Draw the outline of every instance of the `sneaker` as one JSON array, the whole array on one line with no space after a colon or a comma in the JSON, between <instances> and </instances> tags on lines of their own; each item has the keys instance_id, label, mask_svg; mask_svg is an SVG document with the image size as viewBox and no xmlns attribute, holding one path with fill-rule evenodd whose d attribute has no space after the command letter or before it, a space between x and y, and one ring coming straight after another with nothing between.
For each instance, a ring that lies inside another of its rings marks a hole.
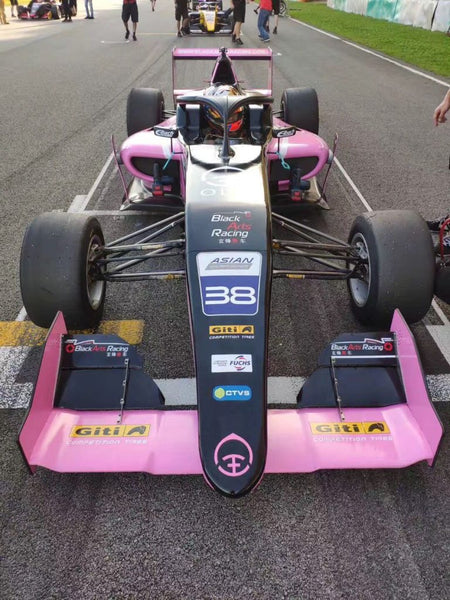
<instances>
[{"instance_id":1,"label":"sneaker","mask_svg":"<svg viewBox=\"0 0 450 600\"><path fill-rule=\"evenodd\" d=\"M125 39L128 40L130 35L130 31L128 30L126 30Z\"/></svg>"},{"instance_id":2,"label":"sneaker","mask_svg":"<svg viewBox=\"0 0 450 600\"><path fill-rule=\"evenodd\" d=\"M266 43L270 42L270 37L269 37L265 39L264 38L263 42Z\"/></svg>"},{"instance_id":3,"label":"sneaker","mask_svg":"<svg viewBox=\"0 0 450 600\"><path fill-rule=\"evenodd\" d=\"M273 32L273 34L277 34L277 27L274 27Z\"/></svg>"},{"instance_id":4,"label":"sneaker","mask_svg":"<svg viewBox=\"0 0 450 600\"><path fill-rule=\"evenodd\" d=\"M243 43L241 39L240 38L236 38L235 43L238 45L243 45Z\"/></svg>"},{"instance_id":5,"label":"sneaker","mask_svg":"<svg viewBox=\"0 0 450 600\"><path fill-rule=\"evenodd\" d=\"M181 38L182 36L182 35L181 31L178 31L177 36Z\"/></svg>"},{"instance_id":6,"label":"sneaker","mask_svg":"<svg viewBox=\"0 0 450 600\"><path fill-rule=\"evenodd\" d=\"M133 41L137 41L137 38L135 33L133 33Z\"/></svg>"}]
</instances>

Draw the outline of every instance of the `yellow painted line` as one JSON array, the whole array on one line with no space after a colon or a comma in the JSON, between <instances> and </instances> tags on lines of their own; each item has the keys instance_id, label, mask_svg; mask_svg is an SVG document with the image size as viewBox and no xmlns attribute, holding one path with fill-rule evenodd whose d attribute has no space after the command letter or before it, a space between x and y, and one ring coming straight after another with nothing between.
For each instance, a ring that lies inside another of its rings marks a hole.
<instances>
[{"instance_id":1,"label":"yellow painted line","mask_svg":"<svg viewBox=\"0 0 450 600\"><path fill-rule=\"evenodd\" d=\"M12 322L0 322L0 347L37 346L42 345L45 341L48 330L38 327L29 321L14 321ZM141 343L143 335L144 321L140 320L118 320L101 322L97 332L103 334L112 334L117 335L130 344L137 344ZM93 333L93 330L85 330L75 332L71 331L70 334L86 334Z\"/></svg>"}]
</instances>

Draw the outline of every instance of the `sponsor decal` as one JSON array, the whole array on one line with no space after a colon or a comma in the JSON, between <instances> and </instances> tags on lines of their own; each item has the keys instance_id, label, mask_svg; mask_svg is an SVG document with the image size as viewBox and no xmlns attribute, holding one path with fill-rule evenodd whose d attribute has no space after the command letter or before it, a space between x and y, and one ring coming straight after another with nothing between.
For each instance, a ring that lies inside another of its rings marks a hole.
<instances>
[{"instance_id":1,"label":"sponsor decal","mask_svg":"<svg viewBox=\"0 0 450 600\"><path fill-rule=\"evenodd\" d=\"M213 390L213 398L218 401L249 401L252 397L252 389L248 386L242 386L229 385L225 386L216 386Z\"/></svg>"},{"instance_id":2,"label":"sponsor decal","mask_svg":"<svg viewBox=\"0 0 450 600\"><path fill-rule=\"evenodd\" d=\"M211 373L230 372L252 372L252 355L246 354L220 354L220 355L211 355Z\"/></svg>"},{"instance_id":3,"label":"sponsor decal","mask_svg":"<svg viewBox=\"0 0 450 600\"><path fill-rule=\"evenodd\" d=\"M107 344L97 343L94 339L90 340L79 341L76 339L69 339L71 340L66 340L64 348L66 353L70 354L78 352L96 352L105 353L107 357L118 357L127 356L129 348L128 344L119 342L112 344Z\"/></svg>"},{"instance_id":4,"label":"sponsor decal","mask_svg":"<svg viewBox=\"0 0 450 600\"><path fill-rule=\"evenodd\" d=\"M219 252L204 252L197 255L197 262L203 311L206 316L245 315L256 315L258 311L260 278L262 255L257 252L237 252L233 253Z\"/></svg>"},{"instance_id":5,"label":"sponsor decal","mask_svg":"<svg viewBox=\"0 0 450 600\"><path fill-rule=\"evenodd\" d=\"M379 340L370 338L366 338L362 341L351 341L335 342L331 344L331 351L333 356L365 356L363 357L372 356L380 357L383 356L395 356L394 347L394 341L392 337L384 338L384 337Z\"/></svg>"},{"instance_id":6,"label":"sponsor decal","mask_svg":"<svg viewBox=\"0 0 450 600\"><path fill-rule=\"evenodd\" d=\"M209 333L210 339L254 339L254 325L213 325L209 327Z\"/></svg>"},{"instance_id":7,"label":"sponsor decal","mask_svg":"<svg viewBox=\"0 0 450 600\"><path fill-rule=\"evenodd\" d=\"M75 438L85 438L90 437L99 438L110 437L108 438L131 437L148 437L150 430L150 425L144 425L137 424L133 425L81 425L73 427L70 434L70 437Z\"/></svg>"},{"instance_id":8,"label":"sponsor decal","mask_svg":"<svg viewBox=\"0 0 450 600\"><path fill-rule=\"evenodd\" d=\"M252 224L244 221L251 219L251 212L247 211L234 211L230 213L222 213L212 214L211 221L215 226L211 232L211 237L218 239L219 243L230 243L234 244L239 243L246 243L248 236L252 229Z\"/></svg>"},{"instance_id":9,"label":"sponsor decal","mask_svg":"<svg viewBox=\"0 0 450 600\"><path fill-rule=\"evenodd\" d=\"M153 131L156 136L168 138L173 138L178 136L178 131L175 129L156 127L155 127Z\"/></svg>"},{"instance_id":10,"label":"sponsor decal","mask_svg":"<svg viewBox=\"0 0 450 600\"><path fill-rule=\"evenodd\" d=\"M296 134L296 129L292 127L292 128L275 129L275 127L272 132L273 133L273 137L277 138L281 138L290 137Z\"/></svg>"},{"instance_id":11,"label":"sponsor decal","mask_svg":"<svg viewBox=\"0 0 450 600\"><path fill-rule=\"evenodd\" d=\"M253 454L250 444L243 438L233 433L220 441L214 452L214 462L220 472L226 476L233 477L239 477L246 473L249 469L253 461Z\"/></svg>"},{"instance_id":12,"label":"sponsor decal","mask_svg":"<svg viewBox=\"0 0 450 600\"><path fill-rule=\"evenodd\" d=\"M334 435L338 434L343 435L345 434L350 435L385 434L391 433L387 424L388 423L381 421L375 422L336 422L310 423L311 429L313 435L325 435L329 434Z\"/></svg>"}]
</instances>

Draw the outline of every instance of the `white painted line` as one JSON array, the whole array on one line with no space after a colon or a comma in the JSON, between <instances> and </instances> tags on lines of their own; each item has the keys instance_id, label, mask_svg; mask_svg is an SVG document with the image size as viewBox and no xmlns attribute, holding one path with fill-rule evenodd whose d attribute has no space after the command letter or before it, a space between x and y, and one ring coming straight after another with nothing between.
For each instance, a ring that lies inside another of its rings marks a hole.
<instances>
[{"instance_id":1,"label":"white painted line","mask_svg":"<svg viewBox=\"0 0 450 600\"><path fill-rule=\"evenodd\" d=\"M78 213L83 211L79 208L83 206L86 198L86 195L77 195L72 202L67 211L69 213Z\"/></svg>"},{"instance_id":2,"label":"white painted line","mask_svg":"<svg viewBox=\"0 0 450 600\"><path fill-rule=\"evenodd\" d=\"M74 200L68 210L68 212L83 212L86 208L90 201L93 195L98 187L110 164L113 159L113 152L111 152L105 164L99 174L93 185L87 195L85 196L83 201L78 200L80 196L76 196Z\"/></svg>"},{"instance_id":3,"label":"white painted line","mask_svg":"<svg viewBox=\"0 0 450 600\"><path fill-rule=\"evenodd\" d=\"M30 383L17 384L15 381L20 370L30 350L30 347L20 347L0 347L0 409L11 408L26 408L31 400L34 385Z\"/></svg>"},{"instance_id":4,"label":"white painted line","mask_svg":"<svg viewBox=\"0 0 450 600\"><path fill-rule=\"evenodd\" d=\"M359 199L365 207L369 212L373 212L373 210L365 199L364 197L357 187L338 159L335 156L334 161L344 176Z\"/></svg>"},{"instance_id":5,"label":"white painted line","mask_svg":"<svg viewBox=\"0 0 450 600\"><path fill-rule=\"evenodd\" d=\"M395 60L363 47L353 42L351 42L340 37L310 25L297 20L289 16L290 20L304 27L308 28L333 39L338 40L359 50L372 55L380 59L395 65L396 66L432 81L447 88L449 83L427 74L416 69L400 63Z\"/></svg>"},{"instance_id":6,"label":"white painted line","mask_svg":"<svg viewBox=\"0 0 450 600\"><path fill-rule=\"evenodd\" d=\"M18 321L25 321L27 316L27 313L24 307L22 307L17 316L15 320Z\"/></svg>"}]
</instances>

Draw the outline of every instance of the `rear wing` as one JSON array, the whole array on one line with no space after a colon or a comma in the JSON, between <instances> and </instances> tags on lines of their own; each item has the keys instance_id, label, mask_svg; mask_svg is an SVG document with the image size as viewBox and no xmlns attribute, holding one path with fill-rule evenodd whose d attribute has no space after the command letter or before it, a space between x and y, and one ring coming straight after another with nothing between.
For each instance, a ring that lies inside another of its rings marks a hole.
<instances>
[{"instance_id":1,"label":"rear wing","mask_svg":"<svg viewBox=\"0 0 450 600\"><path fill-rule=\"evenodd\" d=\"M234 68L239 61L255 61L267 63L267 73L261 87L253 87L245 86L246 91L251 93L255 92L270 96L272 95L273 85L273 69L272 50L269 48L258 49L252 48L248 49L226 48L178 48L174 47L172 51L172 83L174 106L176 105L176 98L181 95L186 95L191 94L213 83L218 81L217 77L218 65L220 60L224 55L234 62L232 68L236 81L239 81ZM180 86L180 73L186 73L186 66L182 61L201 61L207 60L216 61L216 63L212 68L212 74L207 72L200 86L189 88L184 86Z\"/></svg>"}]
</instances>

